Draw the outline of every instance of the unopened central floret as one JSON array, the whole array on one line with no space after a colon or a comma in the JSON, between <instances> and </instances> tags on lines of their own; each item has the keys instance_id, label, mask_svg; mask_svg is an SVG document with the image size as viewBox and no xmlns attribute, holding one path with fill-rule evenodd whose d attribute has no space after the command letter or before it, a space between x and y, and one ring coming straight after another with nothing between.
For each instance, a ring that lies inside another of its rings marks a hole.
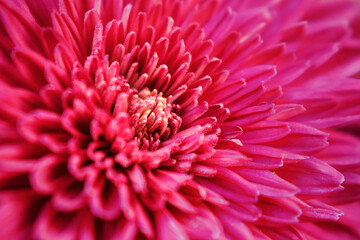
<instances>
[{"instance_id":1,"label":"unopened central floret","mask_svg":"<svg viewBox=\"0 0 360 240\"><path fill-rule=\"evenodd\" d=\"M134 130L134 139L139 141L140 149L156 150L161 142L167 139L178 131L181 125L181 118L176 113L172 112L172 106L163 95L155 90L151 91L147 89L143 89L138 94L134 94L131 98L129 107L130 123Z\"/></svg>"}]
</instances>

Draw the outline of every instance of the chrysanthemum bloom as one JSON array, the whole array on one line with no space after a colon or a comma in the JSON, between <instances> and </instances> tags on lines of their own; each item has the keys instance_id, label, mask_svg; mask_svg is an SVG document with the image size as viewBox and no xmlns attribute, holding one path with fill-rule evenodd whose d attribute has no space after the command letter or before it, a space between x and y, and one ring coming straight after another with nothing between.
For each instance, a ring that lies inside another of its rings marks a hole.
<instances>
[{"instance_id":1,"label":"chrysanthemum bloom","mask_svg":"<svg viewBox=\"0 0 360 240\"><path fill-rule=\"evenodd\" d=\"M360 130L360 9L358 1L230 0L147 0L93 0L0 0L0 215L0 239L12 240L35 239L67 240L118 239L360 239Z\"/></svg>"}]
</instances>

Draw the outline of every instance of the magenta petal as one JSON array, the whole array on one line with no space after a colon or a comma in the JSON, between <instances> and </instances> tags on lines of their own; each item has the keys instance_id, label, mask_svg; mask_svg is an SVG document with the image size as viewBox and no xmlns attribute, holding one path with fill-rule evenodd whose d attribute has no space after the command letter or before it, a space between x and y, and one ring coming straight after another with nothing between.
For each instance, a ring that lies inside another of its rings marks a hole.
<instances>
[{"instance_id":1,"label":"magenta petal","mask_svg":"<svg viewBox=\"0 0 360 240\"><path fill-rule=\"evenodd\" d=\"M259 204L262 210L262 215L259 220L260 224L266 226L281 226L282 224L293 223L298 223L299 221L298 217L302 214L301 208L297 204L296 202L291 199L278 199L262 198Z\"/></svg>"},{"instance_id":2,"label":"magenta petal","mask_svg":"<svg viewBox=\"0 0 360 240\"><path fill-rule=\"evenodd\" d=\"M278 147L290 152L301 154L309 154L317 152L323 149L329 145L327 139L329 135L316 129L301 124L295 123L290 123L289 125L291 133L284 138L269 144L274 147Z\"/></svg>"},{"instance_id":3,"label":"magenta petal","mask_svg":"<svg viewBox=\"0 0 360 240\"><path fill-rule=\"evenodd\" d=\"M239 221L230 216L230 218L228 215L218 214L219 218L222 222L224 226L224 230L234 239L247 239L251 240L254 239L252 234L251 232L245 224L241 221Z\"/></svg>"},{"instance_id":4,"label":"magenta petal","mask_svg":"<svg viewBox=\"0 0 360 240\"><path fill-rule=\"evenodd\" d=\"M77 229L80 223L81 213L75 213L77 212L70 213L56 212L51 206L51 204L47 204L43 209L36 221L34 231L35 238L42 239L72 239L76 237Z\"/></svg>"},{"instance_id":5,"label":"magenta petal","mask_svg":"<svg viewBox=\"0 0 360 240\"><path fill-rule=\"evenodd\" d=\"M333 166L340 167L351 167L360 166L360 142L358 138L348 134L337 132L332 132L329 139L330 145L327 149L318 154L318 157L325 160L329 164Z\"/></svg>"},{"instance_id":6,"label":"magenta petal","mask_svg":"<svg viewBox=\"0 0 360 240\"><path fill-rule=\"evenodd\" d=\"M241 166L248 161L250 161L250 159L241 153L237 151L231 150L227 150L217 149L214 155L209 159L207 159L205 163L208 164L223 167L234 167Z\"/></svg>"},{"instance_id":7,"label":"magenta petal","mask_svg":"<svg viewBox=\"0 0 360 240\"><path fill-rule=\"evenodd\" d=\"M284 137L290 133L291 131L290 127L286 123L273 121L264 121L257 124L254 124L250 126L247 126L244 130L244 135L243 133L241 137L239 137L242 141L243 143L256 144L262 143L266 142L280 139Z\"/></svg>"},{"instance_id":8,"label":"magenta petal","mask_svg":"<svg viewBox=\"0 0 360 240\"><path fill-rule=\"evenodd\" d=\"M128 170L128 175L132 183L134 189L137 193L141 192L145 192L147 188L147 183L144 174L139 166L140 165L135 165L129 172Z\"/></svg>"},{"instance_id":9,"label":"magenta petal","mask_svg":"<svg viewBox=\"0 0 360 240\"><path fill-rule=\"evenodd\" d=\"M360 168L353 168L355 169L351 169L343 170L341 171L345 178L345 183L351 185L360 185Z\"/></svg>"},{"instance_id":10,"label":"magenta petal","mask_svg":"<svg viewBox=\"0 0 360 240\"><path fill-rule=\"evenodd\" d=\"M306 222L308 218L312 218L322 220L337 221L343 214L343 212L337 209L319 201L313 200L309 200L311 201L307 201L308 206L303 207L302 209L303 213L302 218L304 218Z\"/></svg>"},{"instance_id":11,"label":"magenta petal","mask_svg":"<svg viewBox=\"0 0 360 240\"><path fill-rule=\"evenodd\" d=\"M129 219L134 219L135 215L135 210L131 201L132 200L130 190L127 184L125 183L120 183L118 186L119 203L120 207L120 208L128 220Z\"/></svg>"},{"instance_id":12,"label":"magenta petal","mask_svg":"<svg viewBox=\"0 0 360 240\"><path fill-rule=\"evenodd\" d=\"M304 159L307 159L308 157L304 155L297 154L283 150L277 149L279 148L270 147L262 145L244 145L242 149L242 152L247 153L245 154L255 155L261 158L274 158L279 159L285 162L291 163L292 162L297 162ZM249 165L252 162L248 162Z\"/></svg>"},{"instance_id":13,"label":"magenta petal","mask_svg":"<svg viewBox=\"0 0 360 240\"><path fill-rule=\"evenodd\" d=\"M182 192L187 195L189 199L198 200L199 198L213 204L220 206L225 206L229 204L229 202L228 201L224 199L224 197L210 189L206 188L203 186L193 181L193 182L188 183L187 187L183 187Z\"/></svg>"},{"instance_id":14,"label":"magenta petal","mask_svg":"<svg viewBox=\"0 0 360 240\"><path fill-rule=\"evenodd\" d=\"M216 178L210 180L202 178L197 178L198 181L203 185L213 191L232 201L241 203L248 202L256 202L259 192L253 184L253 183L249 182L243 178L235 172L227 169L222 169L218 168L218 173Z\"/></svg>"},{"instance_id":15,"label":"magenta petal","mask_svg":"<svg viewBox=\"0 0 360 240\"><path fill-rule=\"evenodd\" d=\"M27 159L15 159L17 160L11 159L2 159L4 160L0 161L0 167L2 170L2 174L6 174L6 172L17 173L28 172L36 165L36 161Z\"/></svg>"},{"instance_id":16,"label":"magenta petal","mask_svg":"<svg viewBox=\"0 0 360 240\"><path fill-rule=\"evenodd\" d=\"M182 227L174 217L168 212L162 211L163 212L159 211L155 213L155 217L156 225L157 225L159 229L157 229L158 235L157 237L159 240L174 239L184 240L189 239L187 235Z\"/></svg>"},{"instance_id":17,"label":"magenta petal","mask_svg":"<svg viewBox=\"0 0 360 240\"><path fill-rule=\"evenodd\" d=\"M161 192L161 190L149 190L147 194L143 194L141 197L142 204L143 203L146 207L147 208L153 210L159 210L163 209L168 200L170 204L170 200L168 199L167 198L164 193Z\"/></svg>"},{"instance_id":18,"label":"magenta petal","mask_svg":"<svg viewBox=\"0 0 360 240\"><path fill-rule=\"evenodd\" d=\"M296 229L292 227L277 227L273 228L261 228L261 231L264 233L272 239L287 240L287 239L300 240L305 240L306 238Z\"/></svg>"},{"instance_id":19,"label":"magenta petal","mask_svg":"<svg viewBox=\"0 0 360 240\"><path fill-rule=\"evenodd\" d=\"M34 90L32 91L37 91L46 84L44 73L44 67L46 59L34 51L27 49L16 49L13 53L13 57L14 61L22 74L26 76L27 82L27 89Z\"/></svg>"},{"instance_id":20,"label":"magenta petal","mask_svg":"<svg viewBox=\"0 0 360 240\"><path fill-rule=\"evenodd\" d=\"M242 221L250 222L254 222L258 220L261 215L261 209L254 205L246 203L247 204L242 204L236 203L238 204L230 204L227 206L221 208L217 208L216 207L215 212L218 216L219 214L223 216L223 218L227 218L228 215L233 221L238 222L244 222Z\"/></svg>"},{"instance_id":21,"label":"magenta petal","mask_svg":"<svg viewBox=\"0 0 360 240\"><path fill-rule=\"evenodd\" d=\"M104 224L103 232L104 231L103 235L105 239L117 239L121 238L128 239L135 239L138 229L135 222L134 221L122 220L114 220L116 221L106 222ZM86 239L85 237L84 240Z\"/></svg>"},{"instance_id":22,"label":"magenta petal","mask_svg":"<svg viewBox=\"0 0 360 240\"><path fill-rule=\"evenodd\" d=\"M55 152L66 152L67 148L67 141L69 140L70 136L62 129L61 125L60 116L52 112L43 110L39 110L31 113L27 115L20 119L18 126L22 133L22 134L28 141L36 143L40 143L44 145L50 149Z\"/></svg>"},{"instance_id":23,"label":"magenta petal","mask_svg":"<svg viewBox=\"0 0 360 240\"><path fill-rule=\"evenodd\" d=\"M86 204L86 198L85 194L83 190L84 187L82 182L74 181L68 186L66 188L59 192L55 193L52 199L52 203L55 209L63 211L71 211L79 209Z\"/></svg>"},{"instance_id":24,"label":"magenta petal","mask_svg":"<svg viewBox=\"0 0 360 240\"><path fill-rule=\"evenodd\" d=\"M29 190L14 190L12 191L2 191L0 195L0 201L1 205L0 210L0 220L5 223L7 223L7 227L0 231L0 239L10 239L19 240L29 238L31 235L33 230L34 224L33 224L36 219L39 212L43 206L44 198ZM16 216L14 219L14 215Z\"/></svg>"},{"instance_id":25,"label":"magenta petal","mask_svg":"<svg viewBox=\"0 0 360 240\"><path fill-rule=\"evenodd\" d=\"M118 217L120 214L119 197L118 192L114 184L105 178L104 173L93 171L89 173L87 181L85 182L85 186L84 190L89 200L89 206L91 210L94 215L108 220L112 220Z\"/></svg>"},{"instance_id":26,"label":"magenta petal","mask_svg":"<svg viewBox=\"0 0 360 240\"><path fill-rule=\"evenodd\" d=\"M176 192L169 192L167 195L167 201L171 204L184 212L190 213L192 214L196 213L196 209L192 204L191 202L190 202L184 197L180 194Z\"/></svg>"},{"instance_id":27,"label":"magenta petal","mask_svg":"<svg viewBox=\"0 0 360 240\"><path fill-rule=\"evenodd\" d=\"M66 156L46 155L38 163L31 171L30 180L33 188L40 192L47 194L57 192L57 191L67 187L73 181L73 177L67 172Z\"/></svg>"},{"instance_id":28,"label":"magenta petal","mask_svg":"<svg viewBox=\"0 0 360 240\"><path fill-rule=\"evenodd\" d=\"M24 46L37 49L41 46L38 45L39 41L37 33L39 33L40 29L31 13L27 8L26 4L22 3L22 1L15 1L15 3L11 2L12 3L5 2L1 4L1 11L5 14L2 14L3 18L4 25L6 26L5 30L14 43L19 46ZM16 24L20 27L16 28L11 28L12 24Z\"/></svg>"},{"instance_id":29,"label":"magenta petal","mask_svg":"<svg viewBox=\"0 0 360 240\"><path fill-rule=\"evenodd\" d=\"M269 171L264 170L242 169L237 169L236 172L243 177L256 185L256 187L260 194L269 197L280 198L292 196L301 191L297 186L287 182L273 173Z\"/></svg>"},{"instance_id":30,"label":"magenta petal","mask_svg":"<svg viewBox=\"0 0 360 240\"><path fill-rule=\"evenodd\" d=\"M206 207L199 207L196 219L190 216L192 215L178 214L175 215L176 219L180 222L185 231L190 239L206 239L210 236L215 239L223 237L223 230L222 226L220 222L212 212Z\"/></svg>"},{"instance_id":31,"label":"magenta petal","mask_svg":"<svg viewBox=\"0 0 360 240\"><path fill-rule=\"evenodd\" d=\"M139 202L135 202L134 205L135 213L138 226L139 229L146 237L151 238L154 236L154 232L152 224L150 221L149 217L145 211L144 210L144 209Z\"/></svg>"},{"instance_id":32,"label":"magenta petal","mask_svg":"<svg viewBox=\"0 0 360 240\"><path fill-rule=\"evenodd\" d=\"M339 172L332 168L324 162L312 156L311 158L303 160L300 162L294 164L288 165L276 173L280 176L287 181L294 184L301 190L301 194L309 195L318 194L324 194L339 191L344 188L340 185L344 180L344 176Z\"/></svg>"},{"instance_id":33,"label":"magenta petal","mask_svg":"<svg viewBox=\"0 0 360 240\"><path fill-rule=\"evenodd\" d=\"M339 239L337 238L342 237L345 239L358 239L360 235L359 229L357 228L358 220L357 216L359 212L359 204L356 200L356 202L351 202L336 206L345 213L340 219L340 221L336 222L328 222L310 223L306 223L299 225L299 229L303 231L309 239L316 239L321 237L325 237L332 240Z\"/></svg>"}]
</instances>

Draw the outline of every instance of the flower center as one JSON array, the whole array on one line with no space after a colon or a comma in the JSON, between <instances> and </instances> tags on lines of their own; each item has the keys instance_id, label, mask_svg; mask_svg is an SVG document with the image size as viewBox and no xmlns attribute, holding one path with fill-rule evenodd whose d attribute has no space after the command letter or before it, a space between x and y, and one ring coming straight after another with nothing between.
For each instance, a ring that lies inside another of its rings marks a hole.
<instances>
[{"instance_id":1,"label":"flower center","mask_svg":"<svg viewBox=\"0 0 360 240\"><path fill-rule=\"evenodd\" d=\"M173 112L173 107L162 94L157 92L157 90L151 91L147 89L143 89L137 94L132 95L128 112L130 116L130 123L134 130L134 140L139 141L139 148L142 150L156 150L160 143L176 133L180 128L182 120L177 114Z\"/></svg>"}]
</instances>

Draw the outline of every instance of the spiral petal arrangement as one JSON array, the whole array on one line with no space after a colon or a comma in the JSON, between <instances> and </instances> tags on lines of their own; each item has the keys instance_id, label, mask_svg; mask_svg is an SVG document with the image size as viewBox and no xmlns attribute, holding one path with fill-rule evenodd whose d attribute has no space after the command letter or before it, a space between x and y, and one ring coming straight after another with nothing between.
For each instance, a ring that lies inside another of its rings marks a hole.
<instances>
[{"instance_id":1,"label":"spiral petal arrangement","mask_svg":"<svg viewBox=\"0 0 360 240\"><path fill-rule=\"evenodd\" d=\"M133 0L0 0L0 222L4 228L0 232L0 239L61 239L65 240L118 239L156 239L163 240L182 239L337 239L359 239L360 183L360 2L353 0L310 1L274 0L151 0L147 1Z\"/></svg>"}]
</instances>

